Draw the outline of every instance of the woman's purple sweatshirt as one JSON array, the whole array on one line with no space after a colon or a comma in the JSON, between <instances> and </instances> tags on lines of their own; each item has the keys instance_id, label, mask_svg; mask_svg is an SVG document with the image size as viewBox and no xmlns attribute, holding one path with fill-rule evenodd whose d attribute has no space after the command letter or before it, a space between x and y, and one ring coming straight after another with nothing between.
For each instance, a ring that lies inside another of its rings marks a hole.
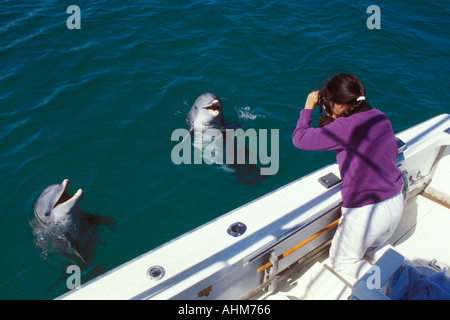
<instances>
[{"instance_id":1,"label":"woman's purple sweatshirt","mask_svg":"<svg viewBox=\"0 0 450 320\"><path fill-rule=\"evenodd\" d=\"M377 109L371 109L367 111L356 113L348 117L342 117L321 128L310 128L312 109L303 109L292 137L293 143L297 148L305 150L335 150L342 180L343 180L342 189L343 207L354 208L381 202L397 194L402 189L402 174L396 166L398 151L395 138L391 124L387 116Z\"/></svg>"}]
</instances>

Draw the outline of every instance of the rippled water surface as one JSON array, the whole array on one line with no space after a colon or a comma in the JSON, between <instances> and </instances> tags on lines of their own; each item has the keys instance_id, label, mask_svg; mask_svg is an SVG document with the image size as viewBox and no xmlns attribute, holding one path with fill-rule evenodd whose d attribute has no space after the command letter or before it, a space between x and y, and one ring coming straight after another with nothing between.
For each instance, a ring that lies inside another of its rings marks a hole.
<instances>
[{"instance_id":1,"label":"rippled water surface","mask_svg":"<svg viewBox=\"0 0 450 320\"><path fill-rule=\"evenodd\" d=\"M70 194L82 187L84 194L81 204L85 211L113 218L117 223L115 229L102 228L93 269L85 272L87 278L111 269L183 233L335 160L333 152L307 152L296 150L291 143L291 135L308 92L320 87L329 75L344 72L357 74L366 87L368 101L388 115L396 133L440 113L449 113L450 25L450 5L448 1L417 1L408 4L377 1L381 11L381 30L369 30L366 26L368 1L169 1L71 1L81 9L81 30L70 30L66 27L67 5L57 1L3 1L0 8L0 299L52 299L67 291L63 269L59 262L44 260L34 245L29 221L33 218L33 206L43 189L66 178L71 180ZM201 165L174 165L170 156L175 143L170 140L174 129L186 127L185 118L197 96L206 91L214 92L222 99L227 120L238 122L244 128L279 129L279 172L253 186L238 183L233 175L215 166Z\"/></svg>"}]
</instances>

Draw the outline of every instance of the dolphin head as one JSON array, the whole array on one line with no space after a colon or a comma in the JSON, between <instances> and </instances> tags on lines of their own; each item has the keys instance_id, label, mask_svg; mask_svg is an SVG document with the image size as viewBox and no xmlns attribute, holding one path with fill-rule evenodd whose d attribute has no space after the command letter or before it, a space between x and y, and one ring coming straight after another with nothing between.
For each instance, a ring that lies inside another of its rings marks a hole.
<instances>
[{"instance_id":1,"label":"dolphin head","mask_svg":"<svg viewBox=\"0 0 450 320\"><path fill-rule=\"evenodd\" d=\"M224 125L223 106L221 101L215 94L211 93L204 93L197 98L192 107L187 118L187 122L191 130L195 127L201 126L206 127L216 127Z\"/></svg>"},{"instance_id":2,"label":"dolphin head","mask_svg":"<svg viewBox=\"0 0 450 320\"><path fill-rule=\"evenodd\" d=\"M65 179L62 183L49 186L42 192L34 206L34 213L37 220L42 224L48 224L60 221L71 217L78 212L79 208L78 204L82 197L83 192L80 188L73 196L69 196L68 191L70 183L68 179Z\"/></svg>"}]
</instances>

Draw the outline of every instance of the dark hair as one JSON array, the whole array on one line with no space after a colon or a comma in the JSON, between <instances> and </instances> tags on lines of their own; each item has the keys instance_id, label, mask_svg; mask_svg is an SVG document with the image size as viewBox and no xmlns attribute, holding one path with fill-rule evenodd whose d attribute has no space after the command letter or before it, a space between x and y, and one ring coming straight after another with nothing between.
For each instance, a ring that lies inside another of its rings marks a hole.
<instances>
[{"instance_id":1,"label":"dark hair","mask_svg":"<svg viewBox=\"0 0 450 320\"><path fill-rule=\"evenodd\" d=\"M320 91L320 96L321 94L329 105L331 102L340 104L344 104L348 106L341 116L346 117L351 115L365 105L365 100L358 101L357 99L362 96L365 96L365 91L364 87L359 79L355 75L343 73L335 76L328 80L324 87Z\"/></svg>"}]
</instances>

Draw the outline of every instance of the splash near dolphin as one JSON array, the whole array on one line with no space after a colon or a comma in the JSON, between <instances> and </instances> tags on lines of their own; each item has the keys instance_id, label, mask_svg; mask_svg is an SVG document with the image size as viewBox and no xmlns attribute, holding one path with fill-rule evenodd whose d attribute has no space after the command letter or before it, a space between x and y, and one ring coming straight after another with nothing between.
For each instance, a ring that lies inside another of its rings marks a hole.
<instances>
[{"instance_id":1,"label":"splash near dolphin","mask_svg":"<svg viewBox=\"0 0 450 320\"><path fill-rule=\"evenodd\" d=\"M42 192L35 204L34 209L34 215L35 219L30 222L35 240L35 245L41 252L41 256L48 259L48 254L54 252L66 262L80 266L82 268L88 267L93 261L98 240L97 233L97 227L100 225L106 225L110 226L115 224L114 220L97 215L87 213L81 208L79 204L84 192L80 188L74 195L70 196L68 192L70 182L66 178L62 183L49 186Z\"/></svg>"}]
</instances>

